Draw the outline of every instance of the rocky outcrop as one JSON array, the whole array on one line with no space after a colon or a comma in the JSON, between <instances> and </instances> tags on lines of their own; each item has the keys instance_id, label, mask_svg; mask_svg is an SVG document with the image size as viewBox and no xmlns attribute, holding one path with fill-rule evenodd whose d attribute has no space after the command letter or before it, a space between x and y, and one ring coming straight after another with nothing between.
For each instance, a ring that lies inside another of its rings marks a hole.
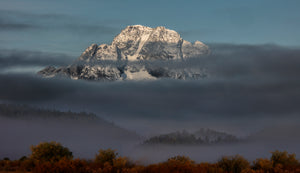
<instances>
[{"instance_id":1,"label":"rocky outcrop","mask_svg":"<svg viewBox=\"0 0 300 173\"><path fill-rule=\"evenodd\" d=\"M45 77L62 76L67 76L73 79L104 80L122 80L126 79L131 80L166 78L180 79L197 78L201 78L205 76L202 70L196 69L170 69L162 67L156 67L148 64L154 61L178 61L179 64L181 60L198 57L209 53L209 49L206 45L199 41L193 43L183 40L177 32L160 26L161 27L152 28L139 25L127 26L124 30L113 39L112 44L93 44L87 48L75 62L71 66L58 68L52 67L47 67L38 73ZM102 63L107 61L113 62L114 63Z\"/></svg>"},{"instance_id":2,"label":"rocky outcrop","mask_svg":"<svg viewBox=\"0 0 300 173\"><path fill-rule=\"evenodd\" d=\"M187 41L183 40L180 36L176 31L170 30L160 26L161 27L152 28L144 26L138 25L128 26L118 34L110 45L104 44L99 45L93 44L85 50L83 54L79 58L80 61L105 60L128 60L132 61L139 60L175 60L207 54L209 51L208 47L200 41L197 41L193 44Z\"/></svg>"}]
</instances>

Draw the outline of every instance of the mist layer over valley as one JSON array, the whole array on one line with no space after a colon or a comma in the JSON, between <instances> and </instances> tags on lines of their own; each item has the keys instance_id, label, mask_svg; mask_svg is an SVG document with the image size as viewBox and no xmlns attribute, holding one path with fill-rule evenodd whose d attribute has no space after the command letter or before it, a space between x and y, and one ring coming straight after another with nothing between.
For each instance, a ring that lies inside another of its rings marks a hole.
<instances>
[{"instance_id":1,"label":"mist layer over valley","mask_svg":"<svg viewBox=\"0 0 300 173\"><path fill-rule=\"evenodd\" d=\"M0 99L2 103L21 104L26 104L34 107L53 110L94 113L105 122L99 123L87 121L75 121L19 119L1 116L0 126L1 136L1 149L0 153L8 157L17 158L29 152L29 146L44 141L54 140L60 142L70 148L74 153L75 157L94 157L95 152L101 148L112 148L117 149L119 153L147 163L160 161L175 155L186 155L195 160L203 161L214 161L223 155L241 154L250 159L260 157L269 156L269 152L278 149L300 154L299 145L299 107L300 97L299 93L300 85L299 78L300 50L296 48L290 48L273 45L246 45L210 44L212 54L207 56L191 58L182 62L187 67L206 69L208 77L198 80L183 80L161 79L153 81L136 81L94 82L79 80L73 80L59 77L50 79L38 77L34 74L41 69L32 67L47 66L48 63L37 61L41 54L33 52L18 52L7 50L1 53L0 88ZM202 128L207 128L226 133L248 140L238 143L230 144L198 146L182 145L171 146L165 145L143 147L138 144L154 136L185 130L192 132ZM64 65L70 63L58 60L65 56L44 53L42 57L49 57L56 66ZM34 70L27 73L21 73L17 70L17 66L27 67ZM157 63L165 67L173 66L173 64L157 61ZM23 57L22 61L15 61L11 64L12 58ZM114 125L106 122L113 122Z\"/></svg>"}]
</instances>

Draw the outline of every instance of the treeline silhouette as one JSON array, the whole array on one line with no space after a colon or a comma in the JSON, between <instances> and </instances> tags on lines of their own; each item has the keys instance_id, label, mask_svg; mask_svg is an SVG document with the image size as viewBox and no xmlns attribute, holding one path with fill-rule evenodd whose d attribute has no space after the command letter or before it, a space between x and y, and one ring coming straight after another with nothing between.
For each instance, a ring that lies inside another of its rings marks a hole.
<instances>
[{"instance_id":1,"label":"treeline silhouette","mask_svg":"<svg viewBox=\"0 0 300 173\"><path fill-rule=\"evenodd\" d=\"M230 156L225 156L221 158L215 163L198 163L185 156L177 156L169 158L164 162L148 165L144 165L138 162L133 161L126 157L120 157L116 151L111 149L99 150L94 159L90 160L80 159L74 159L71 151L67 148L56 142L44 142L35 146L31 146L31 154L28 156L24 156L17 160L11 160L8 158L3 158L0 162L0 172L21 172L44 173L279 173L284 172L293 173L300 172L300 165L295 154L290 154L285 151L277 151L271 152L271 158L259 158L252 162L250 162L240 155Z\"/></svg>"},{"instance_id":2,"label":"treeline silhouette","mask_svg":"<svg viewBox=\"0 0 300 173\"><path fill-rule=\"evenodd\" d=\"M81 112L77 113L77 112L66 111L66 112L55 110L47 109L43 109L31 107L26 105L8 104L2 103L4 104L0 104L0 116L6 117L9 118L28 119L28 120L33 119L35 120L40 119L62 119L67 120L67 119L72 120L76 120L101 121L105 121L92 113Z\"/></svg>"},{"instance_id":3,"label":"treeline silhouette","mask_svg":"<svg viewBox=\"0 0 300 173\"><path fill-rule=\"evenodd\" d=\"M182 145L180 144L189 145L201 145L220 144L233 143L240 142L241 140L234 136L223 132L219 132L214 130L201 128L201 129L193 133L191 133L185 130L181 131L178 131L166 134L151 137L143 142L143 145L157 145L161 144L174 145Z\"/></svg>"}]
</instances>

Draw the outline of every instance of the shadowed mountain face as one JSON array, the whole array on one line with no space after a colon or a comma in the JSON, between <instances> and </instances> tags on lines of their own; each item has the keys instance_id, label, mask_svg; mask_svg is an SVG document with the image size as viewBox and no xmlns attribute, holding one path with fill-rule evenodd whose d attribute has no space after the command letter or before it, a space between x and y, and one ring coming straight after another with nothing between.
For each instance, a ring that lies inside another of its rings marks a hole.
<instances>
[{"instance_id":1,"label":"shadowed mountain face","mask_svg":"<svg viewBox=\"0 0 300 173\"><path fill-rule=\"evenodd\" d=\"M122 80L127 79L132 80L154 79L163 77L177 79L200 78L205 76L202 70L196 69L186 69L182 61L188 58L201 56L209 53L209 49L206 45L199 41L193 43L183 40L177 32L162 27L152 28L139 25L127 26L120 34L116 36L110 45L104 44L99 45L93 44L87 48L77 60L71 66L58 68L52 67L47 67L38 73L45 77L53 77L59 75L70 77L74 79L103 80ZM157 67L152 64L153 61L175 61L179 64L183 64L183 67L179 69L170 69L166 67L161 68Z\"/></svg>"}]
</instances>

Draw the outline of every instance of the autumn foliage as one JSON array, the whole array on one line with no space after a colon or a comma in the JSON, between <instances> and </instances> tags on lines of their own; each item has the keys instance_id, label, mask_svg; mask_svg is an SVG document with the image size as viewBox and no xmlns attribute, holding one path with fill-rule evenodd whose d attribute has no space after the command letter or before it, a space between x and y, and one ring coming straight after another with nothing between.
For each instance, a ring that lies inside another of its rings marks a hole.
<instances>
[{"instance_id":1,"label":"autumn foliage","mask_svg":"<svg viewBox=\"0 0 300 173\"><path fill-rule=\"evenodd\" d=\"M69 149L56 142L44 142L30 148L32 152L28 157L24 156L17 160L12 161L7 158L0 160L0 172L21 172L44 173L279 173L284 172L293 173L300 172L300 165L295 154L290 154L285 151L272 151L270 159L266 158L259 158L251 162L250 162L240 155L230 156L225 156L221 158L215 163L197 163L188 157L184 156L175 156L168 159L164 162L148 165L144 165L134 162L128 158L119 156L115 150L109 149L104 150L100 149L93 160L73 159L73 156Z\"/></svg>"},{"instance_id":2,"label":"autumn foliage","mask_svg":"<svg viewBox=\"0 0 300 173\"><path fill-rule=\"evenodd\" d=\"M250 168L250 164L246 159L239 155L237 155L228 157L227 156L223 157L219 160L217 164L221 168L226 172L238 173L243 171L241 170L247 170L245 169Z\"/></svg>"},{"instance_id":3,"label":"autumn foliage","mask_svg":"<svg viewBox=\"0 0 300 173\"><path fill-rule=\"evenodd\" d=\"M59 161L63 159L72 159L73 157L72 152L70 152L68 148L64 147L59 143L55 142L43 142L45 143L41 143L36 146L31 146L31 149L32 153L30 156L31 159L38 162L44 162L46 161L51 162L55 162Z\"/></svg>"}]
</instances>

